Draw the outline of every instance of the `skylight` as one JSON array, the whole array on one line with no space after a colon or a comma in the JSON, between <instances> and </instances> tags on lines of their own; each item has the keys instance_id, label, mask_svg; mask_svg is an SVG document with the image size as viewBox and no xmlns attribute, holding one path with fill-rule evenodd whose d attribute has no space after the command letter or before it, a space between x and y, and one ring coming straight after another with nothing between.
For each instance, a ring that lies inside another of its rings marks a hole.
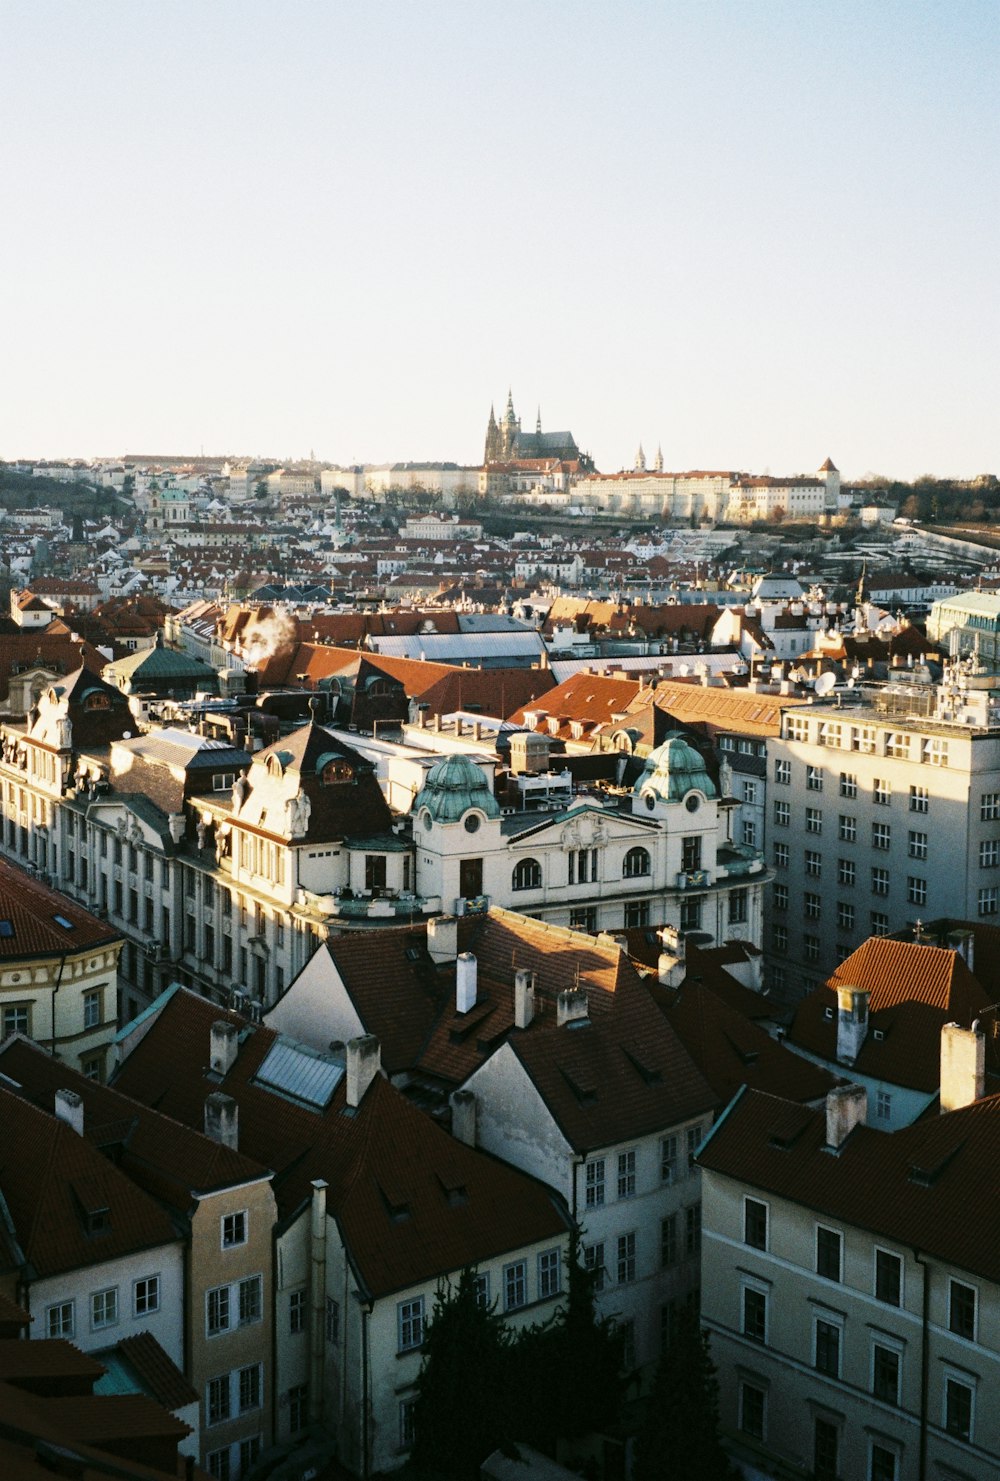
<instances>
[{"instance_id":1,"label":"skylight","mask_svg":"<svg viewBox=\"0 0 1000 1481\"><path fill-rule=\"evenodd\" d=\"M63 915L57 913L52 916L55 923L65 930L70 931L77 929L75 924ZM13 930L9 933L13 935Z\"/></svg>"},{"instance_id":2,"label":"skylight","mask_svg":"<svg viewBox=\"0 0 1000 1481\"><path fill-rule=\"evenodd\" d=\"M318 1110L326 1109L345 1071L344 1065L320 1056L304 1046L279 1040L271 1048L254 1077L255 1083L279 1092Z\"/></svg>"},{"instance_id":3,"label":"skylight","mask_svg":"<svg viewBox=\"0 0 1000 1481\"><path fill-rule=\"evenodd\" d=\"M12 938L15 934L13 922L9 919L4 918L0 920L0 939L5 938Z\"/></svg>"}]
</instances>

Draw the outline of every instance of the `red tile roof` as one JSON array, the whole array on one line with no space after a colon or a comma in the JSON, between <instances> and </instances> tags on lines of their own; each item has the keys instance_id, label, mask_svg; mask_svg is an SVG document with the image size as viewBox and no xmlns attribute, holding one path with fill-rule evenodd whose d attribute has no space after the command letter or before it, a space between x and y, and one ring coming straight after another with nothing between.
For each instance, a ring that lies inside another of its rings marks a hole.
<instances>
[{"instance_id":1,"label":"red tile roof","mask_svg":"<svg viewBox=\"0 0 1000 1481\"><path fill-rule=\"evenodd\" d=\"M60 956L119 941L121 935L105 922L101 921L67 897L51 889L7 861L0 859L0 921L9 921L9 928L0 929L0 961L16 961L21 959ZM57 916L70 923L68 929L56 920Z\"/></svg>"},{"instance_id":2,"label":"red tile roof","mask_svg":"<svg viewBox=\"0 0 1000 1481\"><path fill-rule=\"evenodd\" d=\"M173 1411L198 1402L198 1395L151 1333L145 1330L118 1342L116 1350L127 1362L153 1398L167 1410Z\"/></svg>"}]
</instances>

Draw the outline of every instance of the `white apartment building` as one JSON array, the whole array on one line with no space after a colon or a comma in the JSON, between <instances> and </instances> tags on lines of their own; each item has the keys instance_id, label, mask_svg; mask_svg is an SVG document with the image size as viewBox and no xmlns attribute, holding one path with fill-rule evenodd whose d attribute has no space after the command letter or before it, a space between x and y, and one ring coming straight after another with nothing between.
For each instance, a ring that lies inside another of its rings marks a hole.
<instances>
[{"instance_id":1,"label":"white apartment building","mask_svg":"<svg viewBox=\"0 0 1000 1481\"><path fill-rule=\"evenodd\" d=\"M990 919L1000 914L1000 715L986 678L954 666L943 684L893 683L848 704L826 703L783 715L780 736L768 742L767 858L775 873L765 940L771 986L800 994L816 986L869 936L895 933L928 918Z\"/></svg>"}]
</instances>

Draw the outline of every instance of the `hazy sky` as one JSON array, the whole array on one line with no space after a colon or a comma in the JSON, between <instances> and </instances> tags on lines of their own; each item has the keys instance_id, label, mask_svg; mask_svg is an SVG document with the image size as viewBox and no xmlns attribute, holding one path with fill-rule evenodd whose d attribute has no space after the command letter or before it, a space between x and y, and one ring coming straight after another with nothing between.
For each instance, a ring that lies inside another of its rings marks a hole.
<instances>
[{"instance_id":1,"label":"hazy sky","mask_svg":"<svg viewBox=\"0 0 1000 1481\"><path fill-rule=\"evenodd\" d=\"M0 456L233 451L354 461L481 458L488 407L512 392L526 424L571 429L604 470L631 464L640 439L650 459L661 441L666 467L809 471L829 454L848 475L1000 472L1000 293L998 289L1000 0L794 0L453 0L0 0Z\"/></svg>"}]
</instances>

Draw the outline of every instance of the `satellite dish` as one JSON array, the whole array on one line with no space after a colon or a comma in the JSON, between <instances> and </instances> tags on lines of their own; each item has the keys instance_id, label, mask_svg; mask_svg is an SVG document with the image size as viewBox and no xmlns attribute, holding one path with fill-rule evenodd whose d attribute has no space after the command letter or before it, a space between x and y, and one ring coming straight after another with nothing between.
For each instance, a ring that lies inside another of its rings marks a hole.
<instances>
[{"instance_id":1,"label":"satellite dish","mask_svg":"<svg viewBox=\"0 0 1000 1481\"><path fill-rule=\"evenodd\" d=\"M816 680L814 686L814 691L817 696L824 696L830 693L836 685L836 675L832 672L828 671L820 675Z\"/></svg>"},{"instance_id":2,"label":"satellite dish","mask_svg":"<svg viewBox=\"0 0 1000 1481\"><path fill-rule=\"evenodd\" d=\"M681 676L687 676L690 672L690 668L688 664L682 663L679 667L678 671Z\"/></svg>"},{"instance_id":3,"label":"satellite dish","mask_svg":"<svg viewBox=\"0 0 1000 1481\"><path fill-rule=\"evenodd\" d=\"M847 689L853 689L856 684L856 679L852 676L847 682Z\"/></svg>"}]
</instances>

